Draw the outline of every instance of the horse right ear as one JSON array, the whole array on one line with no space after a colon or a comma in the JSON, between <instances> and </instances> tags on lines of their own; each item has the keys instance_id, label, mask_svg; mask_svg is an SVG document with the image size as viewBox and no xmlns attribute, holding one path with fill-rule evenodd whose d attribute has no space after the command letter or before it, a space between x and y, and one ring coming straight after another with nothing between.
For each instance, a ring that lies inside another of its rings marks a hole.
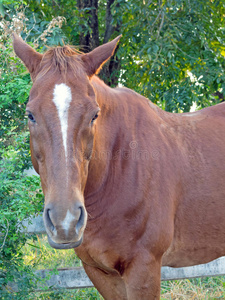
<instances>
[{"instance_id":1,"label":"horse right ear","mask_svg":"<svg viewBox=\"0 0 225 300\"><path fill-rule=\"evenodd\" d=\"M33 82L36 74L42 59L42 57L43 55L37 52L30 46L23 41L22 38L17 35L18 34L13 33L13 47L16 54L23 62L27 68L31 76Z\"/></svg>"}]
</instances>

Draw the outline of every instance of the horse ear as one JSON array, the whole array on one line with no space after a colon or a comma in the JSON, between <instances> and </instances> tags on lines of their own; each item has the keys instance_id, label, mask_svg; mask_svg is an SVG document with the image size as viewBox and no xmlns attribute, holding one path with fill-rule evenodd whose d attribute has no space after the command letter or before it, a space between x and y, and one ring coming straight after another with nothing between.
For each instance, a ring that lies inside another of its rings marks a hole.
<instances>
[{"instance_id":1,"label":"horse ear","mask_svg":"<svg viewBox=\"0 0 225 300\"><path fill-rule=\"evenodd\" d=\"M21 37L20 37L14 33L13 34L13 47L16 54L23 62L27 68L30 74L33 81L34 81L35 77L35 75L39 67L40 63L42 59L42 54L41 54L37 52L30 46L23 41Z\"/></svg>"},{"instance_id":2,"label":"horse ear","mask_svg":"<svg viewBox=\"0 0 225 300\"><path fill-rule=\"evenodd\" d=\"M87 54L82 55L82 59L88 76L90 77L97 73L101 68L106 61L113 55L117 45L122 35L120 35L113 40L94 49L94 50Z\"/></svg>"}]
</instances>

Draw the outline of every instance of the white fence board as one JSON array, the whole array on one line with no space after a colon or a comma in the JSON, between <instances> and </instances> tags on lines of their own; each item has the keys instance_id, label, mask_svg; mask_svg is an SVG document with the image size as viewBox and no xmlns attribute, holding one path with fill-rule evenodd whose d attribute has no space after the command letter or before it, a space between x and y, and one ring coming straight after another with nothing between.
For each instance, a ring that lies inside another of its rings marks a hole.
<instances>
[{"instance_id":1,"label":"white fence board","mask_svg":"<svg viewBox=\"0 0 225 300\"><path fill-rule=\"evenodd\" d=\"M201 277L216 276L225 275L225 257L222 257L206 264L197 265L189 267L177 268L166 267L162 267L161 272L161 280L168 280L183 279L187 279Z\"/></svg>"},{"instance_id":2,"label":"white fence board","mask_svg":"<svg viewBox=\"0 0 225 300\"><path fill-rule=\"evenodd\" d=\"M38 291L42 291L41 287L45 287L45 290L53 290L62 288L67 289L73 289L82 288L93 287L93 284L88 277L82 267L76 267L78 268L64 269L60 269L58 270L58 274L52 274L51 277L42 284L40 284L37 290ZM35 274L43 279L48 278L50 270L39 270L35 272Z\"/></svg>"},{"instance_id":3,"label":"white fence board","mask_svg":"<svg viewBox=\"0 0 225 300\"><path fill-rule=\"evenodd\" d=\"M25 220L22 222L22 226L19 227L20 232L28 233L41 234L46 234L46 232L42 215L37 215L33 217Z\"/></svg>"},{"instance_id":4,"label":"white fence board","mask_svg":"<svg viewBox=\"0 0 225 300\"><path fill-rule=\"evenodd\" d=\"M36 290L37 292L61 289L72 289L93 287L93 285L82 267L76 267L78 268L62 269L58 269L56 274L50 274L53 272L50 270L41 270L35 271L35 275L44 279L50 277L49 279L39 283L39 284ZM192 267L178 268L162 267L162 271L161 278L162 281L169 280L174 280L187 279L199 277L214 276L225 275L225 257L223 257L218 259L207 264L197 265ZM11 283L8 285L12 290L16 291L18 290L16 284Z\"/></svg>"}]
</instances>

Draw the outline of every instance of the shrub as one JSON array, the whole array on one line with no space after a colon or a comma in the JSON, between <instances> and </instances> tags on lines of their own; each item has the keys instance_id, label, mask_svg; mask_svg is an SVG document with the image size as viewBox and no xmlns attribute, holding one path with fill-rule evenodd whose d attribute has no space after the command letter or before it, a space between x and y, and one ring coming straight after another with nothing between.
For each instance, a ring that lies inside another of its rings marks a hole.
<instances>
[{"instance_id":1,"label":"shrub","mask_svg":"<svg viewBox=\"0 0 225 300\"><path fill-rule=\"evenodd\" d=\"M23 259L21 248L29 237L28 235L19 231L21 223L24 219L37 212L42 210L43 197L41 193L39 179L37 176L28 177L24 175L24 168L27 167L27 160L26 156L29 155L27 142L28 136L27 132L14 139L14 145L0 150L1 155L0 166L0 205L1 209L0 218L0 276L0 284L3 288L0 292L0 299L13 299L15 293L9 288L8 283L11 281L16 282L19 293L16 293L15 299L26 299L27 290L32 288L37 283L33 280L32 265L25 266Z\"/></svg>"},{"instance_id":2,"label":"shrub","mask_svg":"<svg viewBox=\"0 0 225 300\"><path fill-rule=\"evenodd\" d=\"M37 47L41 48L46 39L51 39L55 32L60 32L59 27L62 21L60 17L55 19L47 25L46 34L39 37L32 34L32 28L26 27L26 23L28 19L24 16L24 11L14 12L16 14L12 16L10 20L10 13L5 18L0 20L0 113L1 117L0 130L0 299L29 299L29 291L35 288L39 279L34 276L32 268L33 266L32 261L28 267L24 261L22 249L30 235L20 232L22 221L32 215L43 210L43 196L41 192L40 181L37 176L25 176L23 171L31 166L29 146L29 134L27 130L27 123L24 116L25 108L31 86L30 76L23 65L13 52L12 41L10 36L13 31L19 33L21 30L23 35L31 36ZM16 289L13 290L11 282L16 283ZM61 36L58 33L57 40Z\"/></svg>"}]
</instances>

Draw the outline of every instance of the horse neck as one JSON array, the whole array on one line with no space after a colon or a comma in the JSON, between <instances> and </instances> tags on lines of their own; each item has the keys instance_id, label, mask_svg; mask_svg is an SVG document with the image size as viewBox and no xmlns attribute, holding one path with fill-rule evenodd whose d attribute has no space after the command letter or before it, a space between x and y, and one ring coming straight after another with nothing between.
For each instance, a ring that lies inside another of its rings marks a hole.
<instances>
[{"instance_id":1,"label":"horse neck","mask_svg":"<svg viewBox=\"0 0 225 300\"><path fill-rule=\"evenodd\" d=\"M119 118L119 112L118 105L115 101L115 95L113 95L113 90L96 77L92 79L92 83L95 91L96 97L97 102L101 110L100 115L96 123L96 130L94 142L92 158L89 165L88 177L85 190L85 197L86 205L88 204L92 205L103 191L105 186L108 182L108 178L110 175L110 168L113 163L113 158L115 150L113 146L117 143L118 135L118 127L116 122L113 122L113 117L117 114L116 118Z\"/></svg>"},{"instance_id":2,"label":"horse neck","mask_svg":"<svg viewBox=\"0 0 225 300\"><path fill-rule=\"evenodd\" d=\"M117 200L112 197L113 192L117 183L118 179L123 177L124 169L128 167L120 164L132 164L134 162L119 158L118 155L129 155L132 150L131 143L136 143L139 134L138 123L142 119L147 117L146 110L152 110L153 116L158 114L149 105L148 100L132 91L124 88L120 89L113 89L107 86L97 78L94 78L92 83L95 90L97 101L101 109L101 114L97 121L94 145L92 158L90 162L87 182L85 190L85 202L87 210L91 216L95 217L95 211L99 216L104 209L104 205L108 207L109 203L104 203L110 199L110 204ZM154 116L151 121L154 122Z\"/></svg>"}]
</instances>

